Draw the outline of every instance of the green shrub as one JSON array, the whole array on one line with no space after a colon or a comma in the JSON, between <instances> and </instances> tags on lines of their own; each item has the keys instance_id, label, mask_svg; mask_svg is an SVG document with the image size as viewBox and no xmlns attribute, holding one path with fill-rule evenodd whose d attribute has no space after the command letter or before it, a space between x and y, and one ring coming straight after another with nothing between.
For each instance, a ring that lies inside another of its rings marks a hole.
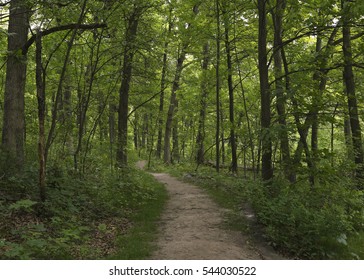
<instances>
[{"instance_id":1,"label":"green shrub","mask_svg":"<svg viewBox=\"0 0 364 280\"><path fill-rule=\"evenodd\" d=\"M272 245L285 251L297 258L322 259L346 258L350 253L348 247L347 238L357 230L363 227L362 194L354 189L344 181L336 177L336 184L332 186L331 182L320 183L312 187L302 181L292 186L281 180L276 180L273 184L273 188L280 190L278 194L273 197L269 195L267 190L259 184L251 184L249 190L250 194L249 196L252 201L258 217L259 221L266 226L266 234Z\"/></svg>"},{"instance_id":2,"label":"green shrub","mask_svg":"<svg viewBox=\"0 0 364 280\"><path fill-rule=\"evenodd\" d=\"M140 245L146 247L151 237L145 238L132 230L136 222L143 224L143 218L149 219L146 215L141 217L136 214L140 213L149 213L151 202L157 201L159 205L155 205L155 219L147 222L153 224L163 206L162 202L166 199L164 187L157 184L151 176L139 170L131 168L126 168L113 173L97 170L92 175L82 176L59 168L51 167L47 183L47 199L45 203L39 202L37 183L34 179L38 171L29 169L23 176L8 178L0 182L2 184L0 202L0 259L94 259L107 258L116 251L122 255L131 255L135 254L132 247L116 248L120 236L127 234L132 240L135 234L146 240Z\"/></svg>"}]
</instances>

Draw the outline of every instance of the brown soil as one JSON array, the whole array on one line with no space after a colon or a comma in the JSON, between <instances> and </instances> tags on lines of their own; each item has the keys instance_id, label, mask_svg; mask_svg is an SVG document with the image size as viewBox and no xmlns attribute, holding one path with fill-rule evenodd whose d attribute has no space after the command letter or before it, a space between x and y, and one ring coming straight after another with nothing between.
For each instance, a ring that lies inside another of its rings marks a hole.
<instances>
[{"instance_id":1,"label":"brown soil","mask_svg":"<svg viewBox=\"0 0 364 280\"><path fill-rule=\"evenodd\" d=\"M278 255L270 248L266 244L254 242L251 236L241 234L240 232L229 230L224 225L224 215L228 210L222 209L210 199L210 197L201 189L193 185L182 182L164 173L152 174L157 180L165 184L169 197L164 213L162 214L159 227L160 235L157 241L157 249L152 255L151 259L163 259L167 260L180 259L188 260L241 259L251 260L264 259L283 259ZM138 162L138 167L143 168L146 162Z\"/></svg>"}]
</instances>

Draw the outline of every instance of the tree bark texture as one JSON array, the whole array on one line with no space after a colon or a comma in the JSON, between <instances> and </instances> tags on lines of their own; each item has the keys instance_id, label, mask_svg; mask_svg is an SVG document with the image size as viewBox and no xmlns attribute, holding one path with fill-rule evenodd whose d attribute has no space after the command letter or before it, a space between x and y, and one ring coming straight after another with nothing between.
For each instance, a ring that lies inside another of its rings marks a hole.
<instances>
[{"instance_id":1,"label":"tree bark texture","mask_svg":"<svg viewBox=\"0 0 364 280\"><path fill-rule=\"evenodd\" d=\"M167 115L165 130L164 141L164 163L171 164L171 144L170 142L172 131L173 120L175 112L176 107L178 103L177 100L177 92L180 86L180 79L183 68L183 64L186 56L186 52L185 50L186 46L184 45L179 56L177 60L176 70L172 88L169 107Z\"/></svg>"},{"instance_id":2,"label":"tree bark texture","mask_svg":"<svg viewBox=\"0 0 364 280\"><path fill-rule=\"evenodd\" d=\"M215 142L216 148L215 146L216 152L216 171L219 172L220 168L220 68L220 41L221 32L220 23L220 10L219 6L220 6L219 0L215 0L216 8L216 29L217 34L216 39L216 102L216 127Z\"/></svg>"},{"instance_id":3,"label":"tree bark texture","mask_svg":"<svg viewBox=\"0 0 364 280\"><path fill-rule=\"evenodd\" d=\"M127 149L128 127L128 110L129 94L130 84L132 76L132 71L133 59L135 51L135 43L137 32L138 25L139 21L139 13L136 9L128 20L128 24L125 36L125 41L126 43L124 51L124 58L123 65L122 80L119 95L118 122L118 135L117 158L117 162L119 166L125 166L127 163Z\"/></svg>"},{"instance_id":4,"label":"tree bark texture","mask_svg":"<svg viewBox=\"0 0 364 280\"><path fill-rule=\"evenodd\" d=\"M168 30L167 35L165 40L164 49L162 69L161 78L161 88L159 104L158 126L158 136L157 143L156 154L158 158L161 158L162 152L163 127L164 119L163 121L164 103L165 95L166 79L167 71L168 51L169 39L168 37L171 32L172 27L171 18L171 11L172 13L171 9L170 12L168 26Z\"/></svg>"},{"instance_id":5,"label":"tree bark texture","mask_svg":"<svg viewBox=\"0 0 364 280\"><path fill-rule=\"evenodd\" d=\"M262 156L262 177L263 181L268 181L273 178L272 157L272 142L270 134L271 116L270 106L271 98L268 76L267 53L266 45L267 43L267 29L266 6L266 0L258 0L259 28L258 47L259 69L260 84L261 104L261 126Z\"/></svg>"},{"instance_id":6,"label":"tree bark texture","mask_svg":"<svg viewBox=\"0 0 364 280\"><path fill-rule=\"evenodd\" d=\"M25 120L24 105L24 97L27 67L26 60L26 55L22 53L22 48L27 41L29 24L28 20L29 14L29 10L25 1L21 0L12 0L10 3L10 10L8 30L8 54L6 68L6 75L4 99L4 111L2 137L2 149L7 153L9 165L13 161L14 165L10 167L14 172L18 172L22 170L25 158L24 151Z\"/></svg>"},{"instance_id":7,"label":"tree bark texture","mask_svg":"<svg viewBox=\"0 0 364 280\"><path fill-rule=\"evenodd\" d=\"M204 146L205 132L205 127L206 111L207 105L206 101L208 94L208 85L207 72L210 59L209 52L209 43L206 43L203 47L203 56L202 69L201 86L200 109L199 114L198 129L196 141L197 149L197 154L196 158L197 164L204 164L204 158L205 150Z\"/></svg>"},{"instance_id":8,"label":"tree bark texture","mask_svg":"<svg viewBox=\"0 0 364 280\"><path fill-rule=\"evenodd\" d=\"M40 31L37 32L36 47L36 86L37 90L38 112L38 122L39 126L38 145L38 150L39 172L39 181L38 179L40 197L41 201L45 202L46 196L45 190L46 188L46 170L45 147L45 120L46 100L45 91L44 76L42 64L42 35Z\"/></svg>"},{"instance_id":9,"label":"tree bark texture","mask_svg":"<svg viewBox=\"0 0 364 280\"><path fill-rule=\"evenodd\" d=\"M349 117L352 135L352 140L354 156L354 160L357 167L356 170L356 176L358 179L362 179L364 174L362 165L363 163L363 152L361 130L360 122L358 112L358 108L356 95L356 91L353 68L353 58L351 44L350 12L350 5L349 1L343 0L343 7L344 11L343 16L343 44L344 66L344 71L343 73L347 97Z\"/></svg>"},{"instance_id":10,"label":"tree bark texture","mask_svg":"<svg viewBox=\"0 0 364 280\"><path fill-rule=\"evenodd\" d=\"M228 85L229 101L229 110L230 132L231 158L231 170L233 174L236 174L238 169L237 156L237 149L235 131L234 108L234 88L232 72L232 64L231 45L229 37L229 21L228 16L226 10L224 13L225 41L225 46L227 62L227 71L228 69L227 78Z\"/></svg>"}]
</instances>

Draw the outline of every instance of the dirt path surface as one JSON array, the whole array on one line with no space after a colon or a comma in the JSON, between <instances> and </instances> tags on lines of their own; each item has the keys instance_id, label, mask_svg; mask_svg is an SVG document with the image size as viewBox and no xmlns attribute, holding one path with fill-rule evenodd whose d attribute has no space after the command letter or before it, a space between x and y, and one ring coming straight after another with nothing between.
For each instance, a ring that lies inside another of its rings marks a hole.
<instances>
[{"instance_id":1,"label":"dirt path surface","mask_svg":"<svg viewBox=\"0 0 364 280\"><path fill-rule=\"evenodd\" d=\"M190 260L239 259L279 259L281 258L263 246L256 246L249 237L237 232L225 229L223 225L224 219L224 214L227 210L221 208L213 202L205 192L199 188L190 184L184 183L164 173L154 173L153 176L159 181L165 184L169 197L165 210L160 221L160 235L157 241L157 249L150 259L163 259L167 260L180 259ZM143 168L146 162L138 162L138 167Z\"/></svg>"}]
</instances>

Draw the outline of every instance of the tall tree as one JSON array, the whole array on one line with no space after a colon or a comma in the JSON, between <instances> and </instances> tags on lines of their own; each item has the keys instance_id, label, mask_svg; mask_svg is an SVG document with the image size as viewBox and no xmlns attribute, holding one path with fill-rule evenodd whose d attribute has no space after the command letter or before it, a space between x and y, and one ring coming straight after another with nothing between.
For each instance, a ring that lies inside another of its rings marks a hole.
<instances>
[{"instance_id":1,"label":"tall tree","mask_svg":"<svg viewBox=\"0 0 364 280\"><path fill-rule=\"evenodd\" d=\"M135 45L139 21L142 12L142 8L136 5L129 16L127 21L127 25L125 35L125 43L123 59L122 75L122 79L119 94L118 122L118 133L117 158L118 165L122 166L127 164L127 149L128 123L129 93L131 78L132 78L133 60L135 52Z\"/></svg>"},{"instance_id":2,"label":"tall tree","mask_svg":"<svg viewBox=\"0 0 364 280\"><path fill-rule=\"evenodd\" d=\"M6 76L4 102L3 130L2 133L2 147L9 157L8 163L14 163L12 167L16 171L21 171L24 163L24 136L25 130L24 97L27 65L26 60L26 53L22 53L22 47L26 44L27 40L29 25L29 19L30 9L28 1L18 0L12 0L10 3L10 9L8 31L8 53L6 69Z\"/></svg>"},{"instance_id":3,"label":"tall tree","mask_svg":"<svg viewBox=\"0 0 364 280\"><path fill-rule=\"evenodd\" d=\"M363 163L364 155L359 116L358 111L358 107L356 93L356 87L354 78L353 65L353 58L351 42L351 26L350 28L351 20L351 1L342 0L342 16L343 26L342 30L343 36L343 44L344 66L343 76L345 85L345 89L347 97L349 117L350 121L350 125L352 134L352 140L354 156L356 167L356 177L359 179L363 179L364 177ZM360 183L360 188L363 188Z\"/></svg>"},{"instance_id":4,"label":"tall tree","mask_svg":"<svg viewBox=\"0 0 364 280\"><path fill-rule=\"evenodd\" d=\"M205 150L204 146L205 136L205 132L206 110L207 106L208 86L208 82L207 73L210 59L209 48L210 50L210 45L208 42L204 44L202 53L203 53L202 67L201 82L201 88L200 107L199 114L198 129L196 141L197 147L197 154L196 158L197 164L203 164L205 160L204 158Z\"/></svg>"},{"instance_id":5,"label":"tall tree","mask_svg":"<svg viewBox=\"0 0 364 280\"><path fill-rule=\"evenodd\" d=\"M38 142L38 149L39 171L39 183L40 199L44 202L46 198L45 190L46 184L46 168L45 145L45 116L46 102L45 89L44 74L42 63L42 36L41 31L37 31L36 46L36 86L37 90L38 110L39 133Z\"/></svg>"},{"instance_id":6,"label":"tall tree","mask_svg":"<svg viewBox=\"0 0 364 280\"><path fill-rule=\"evenodd\" d=\"M220 17L220 2L221 1L217 0L215 1L216 25L216 102L216 133L215 137L216 153L216 171L219 172L220 168L220 64L221 48L220 43L221 37L220 39L221 34Z\"/></svg>"},{"instance_id":7,"label":"tall tree","mask_svg":"<svg viewBox=\"0 0 364 280\"><path fill-rule=\"evenodd\" d=\"M176 121L174 124L174 118L175 112L178 106L177 92L180 86L180 82L182 71L184 67L184 62L186 58L188 45L189 47L190 34L192 23L187 21L184 25L185 29L183 30L187 33L183 34L188 38L183 38L178 50L178 56L176 65L175 74L172 86L172 89L165 127L164 144L164 155L163 157L164 163L171 163L171 149L170 144L171 146L170 140L172 132L173 125L176 125ZM198 5L194 5L192 11L193 9L193 16L197 15L199 11L198 9ZM174 135L177 136L176 131ZM175 141L176 145L178 142ZM174 136L174 141L176 139Z\"/></svg>"},{"instance_id":8,"label":"tall tree","mask_svg":"<svg viewBox=\"0 0 364 280\"><path fill-rule=\"evenodd\" d=\"M278 117L278 122L280 126L279 131L280 149L282 156L282 162L284 173L287 179L291 181L295 181L295 176L292 169L291 163L289 143L287 128L286 114L286 110L285 105L286 99L284 91L283 74L282 57L281 50L283 39L282 41L283 24L282 20L284 11L286 5L285 0L276 0L275 11L272 10L272 15L274 27L274 66L275 84L276 106Z\"/></svg>"},{"instance_id":9,"label":"tall tree","mask_svg":"<svg viewBox=\"0 0 364 280\"><path fill-rule=\"evenodd\" d=\"M266 0L258 0L259 33L258 38L258 49L259 71L260 84L261 106L261 126L262 156L262 177L263 181L268 181L273 178L272 157L272 142L270 133L271 117L271 108L270 110L271 96L268 75L267 52L267 31Z\"/></svg>"},{"instance_id":10,"label":"tall tree","mask_svg":"<svg viewBox=\"0 0 364 280\"><path fill-rule=\"evenodd\" d=\"M223 11L224 19L225 41L226 58L227 64L227 78L229 97L229 110L230 132L231 156L231 169L232 173L236 174L238 169L237 156L237 149L235 132L234 109L234 95L233 72L232 58L231 49L231 44L229 36L230 30L229 13L225 6Z\"/></svg>"},{"instance_id":11,"label":"tall tree","mask_svg":"<svg viewBox=\"0 0 364 280\"><path fill-rule=\"evenodd\" d=\"M170 7L168 18L168 26L166 29L166 33L164 45L164 49L162 66L161 79L161 89L159 105L158 126L158 136L156 154L158 158L161 158L162 150L163 125L163 117L162 117L164 110L164 100L166 83L167 67L168 52L169 40L169 36L171 32L172 28L172 8Z\"/></svg>"},{"instance_id":12,"label":"tall tree","mask_svg":"<svg viewBox=\"0 0 364 280\"><path fill-rule=\"evenodd\" d=\"M177 96L177 92L180 86L180 80L184 62L186 57L186 52L187 44L183 44L179 55L177 61L174 80L173 82L172 89L167 117L166 121L164 139L164 163L171 163L171 149L170 145L171 145L170 141L173 125L173 121L175 110L178 105Z\"/></svg>"}]
</instances>

